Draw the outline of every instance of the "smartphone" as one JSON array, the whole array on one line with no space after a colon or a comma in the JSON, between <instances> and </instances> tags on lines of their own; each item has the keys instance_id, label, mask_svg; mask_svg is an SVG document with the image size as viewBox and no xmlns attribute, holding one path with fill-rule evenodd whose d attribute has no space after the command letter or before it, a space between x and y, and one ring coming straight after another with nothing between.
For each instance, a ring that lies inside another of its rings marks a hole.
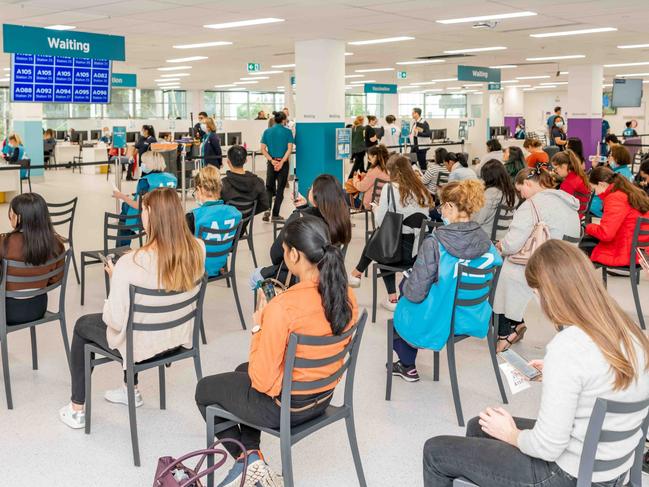
<instances>
[{"instance_id":1,"label":"smartphone","mask_svg":"<svg viewBox=\"0 0 649 487\"><path fill-rule=\"evenodd\" d=\"M300 198L299 187L298 179L296 178L295 177L293 184L293 201L297 201Z\"/></svg>"},{"instance_id":2,"label":"smartphone","mask_svg":"<svg viewBox=\"0 0 649 487\"><path fill-rule=\"evenodd\" d=\"M276 290L274 285L271 281L267 280L261 281L260 286L268 302L272 300L272 298L276 296Z\"/></svg>"},{"instance_id":3,"label":"smartphone","mask_svg":"<svg viewBox=\"0 0 649 487\"><path fill-rule=\"evenodd\" d=\"M529 365L528 361L518 354L512 350L509 349L499 353L500 357L502 358L525 376L529 380L534 380L542 375L541 371Z\"/></svg>"}]
</instances>

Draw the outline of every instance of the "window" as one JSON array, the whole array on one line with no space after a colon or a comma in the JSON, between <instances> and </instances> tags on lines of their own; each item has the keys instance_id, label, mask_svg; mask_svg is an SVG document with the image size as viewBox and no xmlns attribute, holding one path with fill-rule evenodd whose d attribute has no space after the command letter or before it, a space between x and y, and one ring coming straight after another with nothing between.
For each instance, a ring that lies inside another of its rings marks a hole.
<instances>
[{"instance_id":1,"label":"window","mask_svg":"<svg viewBox=\"0 0 649 487\"><path fill-rule=\"evenodd\" d=\"M131 89L126 89L120 88L120 89L111 89L111 103L106 106L105 112L107 117L112 118L130 118L134 115L132 110L133 102L133 98L135 90Z\"/></svg>"},{"instance_id":2,"label":"window","mask_svg":"<svg viewBox=\"0 0 649 487\"><path fill-rule=\"evenodd\" d=\"M398 97L399 109L399 117L410 119L413 107L418 107L422 109L422 114L424 118L461 118L467 116L467 95L433 94L405 93L399 93Z\"/></svg>"},{"instance_id":3,"label":"window","mask_svg":"<svg viewBox=\"0 0 649 487\"><path fill-rule=\"evenodd\" d=\"M366 115L367 113L365 95L363 94L348 94L345 96L346 104L345 112L346 117L354 117L360 115Z\"/></svg>"},{"instance_id":4,"label":"window","mask_svg":"<svg viewBox=\"0 0 649 487\"><path fill-rule=\"evenodd\" d=\"M366 113L370 115L374 115L380 118L382 118L384 114L384 105L383 101L384 99L384 95L375 93L369 93L365 95Z\"/></svg>"},{"instance_id":5,"label":"window","mask_svg":"<svg viewBox=\"0 0 649 487\"><path fill-rule=\"evenodd\" d=\"M217 119L221 118L222 102L222 92L206 91L203 94L203 105L204 109L208 114L209 116Z\"/></svg>"},{"instance_id":6,"label":"window","mask_svg":"<svg viewBox=\"0 0 649 487\"><path fill-rule=\"evenodd\" d=\"M400 93L398 95L399 117L404 118L411 118L412 110L413 108L418 107L422 109L423 113L425 113L424 104L424 94L410 93Z\"/></svg>"},{"instance_id":7,"label":"window","mask_svg":"<svg viewBox=\"0 0 649 487\"><path fill-rule=\"evenodd\" d=\"M253 119L257 117L258 113L263 110L268 117L274 111L276 111L275 104L274 93L252 93L252 91L249 95L249 117Z\"/></svg>"},{"instance_id":8,"label":"window","mask_svg":"<svg viewBox=\"0 0 649 487\"><path fill-rule=\"evenodd\" d=\"M459 118L466 117L467 109L467 95L458 94L456 95L439 95L439 107L444 110L443 118Z\"/></svg>"},{"instance_id":9,"label":"window","mask_svg":"<svg viewBox=\"0 0 649 487\"><path fill-rule=\"evenodd\" d=\"M135 106L134 113L136 118L163 118L163 92L159 90L147 89L140 89L138 90L134 90L135 100ZM113 90L114 94L117 90Z\"/></svg>"},{"instance_id":10,"label":"window","mask_svg":"<svg viewBox=\"0 0 649 487\"><path fill-rule=\"evenodd\" d=\"M0 136L4 137L7 132L8 128L9 108L9 98L10 96L8 88L0 88ZM0 140L0 144L3 142Z\"/></svg>"},{"instance_id":11,"label":"window","mask_svg":"<svg viewBox=\"0 0 649 487\"><path fill-rule=\"evenodd\" d=\"M249 119L248 96L248 92L244 91L238 92L223 92L223 108L222 119Z\"/></svg>"},{"instance_id":12,"label":"window","mask_svg":"<svg viewBox=\"0 0 649 487\"><path fill-rule=\"evenodd\" d=\"M183 119L187 117L187 110L186 91L172 90L166 90L162 92L163 98L164 118L172 119L181 118Z\"/></svg>"}]
</instances>

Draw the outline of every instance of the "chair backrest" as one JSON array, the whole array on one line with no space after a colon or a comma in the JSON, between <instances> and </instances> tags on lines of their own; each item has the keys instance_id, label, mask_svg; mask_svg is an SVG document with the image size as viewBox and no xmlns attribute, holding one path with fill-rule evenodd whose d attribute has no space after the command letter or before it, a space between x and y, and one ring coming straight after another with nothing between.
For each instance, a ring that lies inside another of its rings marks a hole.
<instances>
[{"instance_id":1,"label":"chair backrest","mask_svg":"<svg viewBox=\"0 0 649 487\"><path fill-rule=\"evenodd\" d=\"M151 332L167 330L181 326L193 320L192 343L193 348L199 347L199 333L202 316L203 304L207 280L207 276L203 275L200 281L196 283L198 289L195 294L184 300L178 301L176 297L185 293L183 292L169 292L162 290L142 288L132 285L128 286L130 299L126 333L127 365L133 365L133 335L134 331L143 332ZM149 323L143 323L135 320L142 314L149 315L153 314L160 315L160 321ZM149 304L136 304L137 296L148 296L160 298L155 305ZM171 320L165 320L165 314L176 312L191 307L187 313L178 318Z\"/></svg>"},{"instance_id":2,"label":"chair backrest","mask_svg":"<svg viewBox=\"0 0 649 487\"><path fill-rule=\"evenodd\" d=\"M555 145L549 145L544 147L543 146L543 151L547 153L549 158L550 161L554 155L560 151L559 147Z\"/></svg>"},{"instance_id":3,"label":"chair backrest","mask_svg":"<svg viewBox=\"0 0 649 487\"><path fill-rule=\"evenodd\" d=\"M574 197L578 199L580 203L580 206L578 211L580 219L584 220L587 214L589 213L592 202L594 192L582 193L575 190ZM586 204L583 203L584 200L586 200Z\"/></svg>"},{"instance_id":4,"label":"chair backrest","mask_svg":"<svg viewBox=\"0 0 649 487\"><path fill-rule=\"evenodd\" d=\"M437 178L436 185L439 186L448 183L450 173L447 171L439 171Z\"/></svg>"},{"instance_id":5,"label":"chair backrest","mask_svg":"<svg viewBox=\"0 0 649 487\"><path fill-rule=\"evenodd\" d=\"M198 233L200 239L204 242L206 249L206 259L226 256L230 253L230 258L229 267L226 262L226 268L230 271L232 271L236 258L237 248L243 224L243 219L238 222L237 228L219 229L201 226Z\"/></svg>"},{"instance_id":6,"label":"chair backrest","mask_svg":"<svg viewBox=\"0 0 649 487\"><path fill-rule=\"evenodd\" d=\"M232 199L234 200L227 201L226 204L233 206L241 212L242 216L242 235L239 237L246 237L252 233L253 229L254 217L256 213L257 200L248 201L237 199Z\"/></svg>"},{"instance_id":7,"label":"chair backrest","mask_svg":"<svg viewBox=\"0 0 649 487\"><path fill-rule=\"evenodd\" d=\"M47 206L53 227L68 225L67 240L72 241L74 219L78 200L78 196L69 201L61 203L53 203L47 202Z\"/></svg>"},{"instance_id":8,"label":"chair backrest","mask_svg":"<svg viewBox=\"0 0 649 487\"><path fill-rule=\"evenodd\" d=\"M639 217L636 222L632 243L630 257L630 266L634 271L637 266L637 249L645 249L649 248L649 218L645 218Z\"/></svg>"},{"instance_id":9,"label":"chair backrest","mask_svg":"<svg viewBox=\"0 0 649 487\"><path fill-rule=\"evenodd\" d=\"M367 319L367 310L363 310L357 322L339 335L322 337L302 335L293 333L290 335L285 357L284 375L281 399L282 405L280 417L280 429L290 430L290 410L291 396L293 392L300 393L325 387L335 384L347 373L345 386L344 401L345 406L351 407L353 403L353 387L357 360L362 336ZM313 368L326 366L337 362L341 360L341 365L327 377L313 381L293 381L294 368ZM298 346L324 350L335 344L338 344L349 341L340 352L317 359L307 359L296 355Z\"/></svg>"},{"instance_id":10,"label":"chair backrest","mask_svg":"<svg viewBox=\"0 0 649 487\"><path fill-rule=\"evenodd\" d=\"M433 232L437 227L443 226L443 222L438 222L428 219L423 221L422 220L418 241L417 248L420 249L423 244L425 237Z\"/></svg>"},{"instance_id":11,"label":"chair backrest","mask_svg":"<svg viewBox=\"0 0 649 487\"><path fill-rule=\"evenodd\" d=\"M59 313L64 310L65 294L68 270L71 253L69 249L41 265L36 266L23 262L6 259L2 260L2 277L0 281L0 326L6 325L6 298L23 299L31 298L42 295L61 287L59 298ZM29 289L21 290L7 290L7 285L11 283L29 286ZM24 276L11 274L10 270L21 272L28 270L37 271L34 275ZM41 288L34 289L34 285L29 284L41 282L39 281L53 282Z\"/></svg>"},{"instance_id":12,"label":"chair backrest","mask_svg":"<svg viewBox=\"0 0 649 487\"><path fill-rule=\"evenodd\" d=\"M577 487L590 487L593 473L610 470L620 467L630 459L635 457L630 472L630 486L635 487L642 487L642 462L643 450L649 424L649 410L645 415L644 420L627 431L618 431L602 430L606 414L627 415L637 413L649 408L649 399L638 402L621 402L606 400L598 397L595 402L586 433L581 454L577 483ZM638 435L638 444L632 451L617 451L620 456L614 459L606 460L596 460L597 447L601 443L618 442L631 438Z\"/></svg>"},{"instance_id":13,"label":"chair backrest","mask_svg":"<svg viewBox=\"0 0 649 487\"><path fill-rule=\"evenodd\" d=\"M377 178L374 182L373 184L372 193L372 197L371 202L378 203L382 189L385 184L389 182L385 180Z\"/></svg>"},{"instance_id":14,"label":"chair backrest","mask_svg":"<svg viewBox=\"0 0 649 487\"><path fill-rule=\"evenodd\" d=\"M567 235L563 235L562 240L569 243L576 244L578 244L577 245L581 243L582 238L581 234L579 237L574 237Z\"/></svg>"},{"instance_id":15,"label":"chair backrest","mask_svg":"<svg viewBox=\"0 0 649 487\"><path fill-rule=\"evenodd\" d=\"M145 232L141 220L141 213L128 215L116 214L106 212L104 216L104 251L114 248L118 242L130 241L138 239L141 246Z\"/></svg>"},{"instance_id":16,"label":"chair backrest","mask_svg":"<svg viewBox=\"0 0 649 487\"><path fill-rule=\"evenodd\" d=\"M19 160L15 163L18 164L21 168L20 174L21 179L27 179L30 177L31 165L31 159L25 158L20 160Z\"/></svg>"},{"instance_id":17,"label":"chair backrest","mask_svg":"<svg viewBox=\"0 0 649 487\"><path fill-rule=\"evenodd\" d=\"M510 226L514 216L515 208L500 203L497 208L493 223L490 237L493 242L497 239L498 230L503 231L508 230Z\"/></svg>"},{"instance_id":18,"label":"chair backrest","mask_svg":"<svg viewBox=\"0 0 649 487\"><path fill-rule=\"evenodd\" d=\"M457 279L455 291L449 339L452 339L455 333L455 320L458 308L465 307L471 307L479 305L487 301L492 304L500 272L501 266L494 265L490 268L482 269L457 263Z\"/></svg>"}]
</instances>

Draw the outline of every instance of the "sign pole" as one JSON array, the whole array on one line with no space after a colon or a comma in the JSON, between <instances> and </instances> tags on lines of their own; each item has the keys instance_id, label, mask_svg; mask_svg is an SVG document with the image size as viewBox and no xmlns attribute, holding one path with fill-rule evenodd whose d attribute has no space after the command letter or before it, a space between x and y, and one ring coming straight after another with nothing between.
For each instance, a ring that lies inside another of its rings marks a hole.
<instances>
[{"instance_id":1,"label":"sign pole","mask_svg":"<svg viewBox=\"0 0 649 487\"><path fill-rule=\"evenodd\" d=\"M186 185L186 165L185 146L186 145L182 144L181 157L181 197L184 211L188 210L187 209Z\"/></svg>"}]
</instances>

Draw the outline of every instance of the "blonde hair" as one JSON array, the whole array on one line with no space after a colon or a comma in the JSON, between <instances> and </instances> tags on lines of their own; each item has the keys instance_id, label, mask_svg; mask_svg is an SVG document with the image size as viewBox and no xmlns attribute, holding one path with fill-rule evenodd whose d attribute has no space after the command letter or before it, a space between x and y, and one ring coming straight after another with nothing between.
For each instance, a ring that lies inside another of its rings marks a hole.
<instances>
[{"instance_id":1,"label":"blonde hair","mask_svg":"<svg viewBox=\"0 0 649 487\"><path fill-rule=\"evenodd\" d=\"M7 140L15 140L18 145L22 145L22 140L20 136L16 133L12 133L8 136Z\"/></svg>"},{"instance_id":2,"label":"blonde hair","mask_svg":"<svg viewBox=\"0 0 649 487\"><path fill-rule=\"evenodd\" d=\"M363 125L365 117L362 115L358 115L353 122L353 123L354 126L358 126Z\"/></svg>"},{"instance_id":3,"label":"blonde hair","mask_svg":"<svg viewBox=\"0 0 649 487\"><path fill-rule=\"evenodd\" d=\"M441 187L440 198L443 203L452 203L461 212L466 213L469 217L480 210L485 205L484 185L481 181L473 179L471 180L453 181L448 183Z\"/></svg>"},{"instance_id":4,"label":"blonde hair","mask_svg":"<svg viewBox=\"0 0 649 487\"><path fill-rule=\"evenodd\" d=\"M216 132L216 127L214 119L210 117L208 117L205 121L206 126L210 132Z\"/></svg>"},{"instance_id":5,"label":"blonde hair","mask_svg":"<svg viewBox=\"0 0 649 487\"><path fill-rule=\"evenodd\" d=\"M530 287L538 290L543 311L552 322L557 330L567 326L576 326L586 333L597 346L609 364L614 375L613 390L625 390L644 371L649 370L649 340L640 329L627 315L609 294L596 274L593 265L585 254L575 246L561 240L550 240L537 249L528 261L525 272L527 282ZM641 363L635 348L636 343L644 353L644 363Z\"/></svg>"},{"instance_id":6,"label":"blonde hair","mask_svg":"<svg viewBox=\"0 0 649 487\"><path fill-rule=\"evenodd\" d=\"M200 188L206 195L218 199L221 193L222 185L218 169L212 165L207 165L195 174L194 180L196 189Z\"/></svg>"},{"instance_id":7,"label":"blonde hair","mask_svg":"<svg viewBox=\"0 0 649 487\"><path fill-rule=\"evenodd\" d=\"M155 251L157 255L158 286L169 292L186 292L195 288L198 281L204 273L204 252L196 238L189 232L180 200L175 190L171 188L158 188L146 194L143 198L142 204L148 211L147 243L135 253L149 249Z\"/></svg>"},{"instance_id":8,"label":"blonde hair","mask_svg":"<svg viewBox=\"0 0 649 487\"><path fill-rule=\"evenodd\" d=\"M146 151L141 157L141 163L146 164L147 167L152 171L164 172L166 169L166 165L165 161L163 157L160 153L151 151Z\"/></svg>"}]
</instances>

